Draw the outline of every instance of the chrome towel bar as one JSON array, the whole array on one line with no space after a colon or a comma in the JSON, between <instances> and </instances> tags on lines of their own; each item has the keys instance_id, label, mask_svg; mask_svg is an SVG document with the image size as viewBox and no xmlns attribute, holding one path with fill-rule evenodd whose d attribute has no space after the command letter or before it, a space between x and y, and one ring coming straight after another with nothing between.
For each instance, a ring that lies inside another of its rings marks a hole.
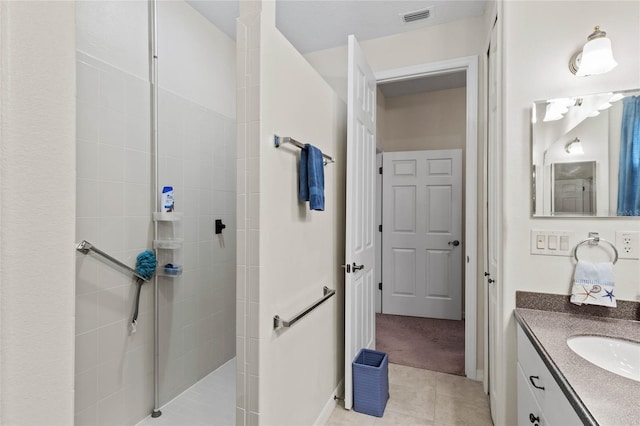
<instances>
[{"instance_id":1,"label":"chrome towel bar","mask_svg":"<svg viewBox=\"0 0 640 426\"><path fill-rule=\"evenodd\" d=\"M597 245L601 242L608 244L612 249L614 253L614 259L612 263L615 264L618 260L619 256L618 251L614 244L602 238L600 238L597 232L589 232L589 238L583 240L577 244L574 250L574 257L577 263L578 259L579 261L577 253L579 246L586 243L590 245Z\"/></svg>"},{"instance_id":2,"label":"chrome towel bar","mask_svg":"<svg viewBox=\"0 0 640 426\"><path fill-rule=\"evenodd\" d=\"M303 150L306 145L290 137L279 137L278 135L274 135L274 145L277 149L280 145L289 143ZM332 157L323 153L322 156L324 159L324 165L330 163L334 163L335 161Z\"/></svg>"},{"instance_id":3,"label":"chrome towel bar","mask_svg":"<svg viewBox=\"0 0 640 426\"><path fill-rule=\"evenodd\" d=\"M90 250L105 258L109 260L122 268L127 270L131 272L137 279L144 281L149 281L137 273L134 269L123 263L117 259L102 251L97 248L89 242L84 240L76 246L76 250L86 255Z\"/></svg>"},{"instance_id":4,"label":"chrome towel bar","mask_svg":"<svg viewBox=\"0 0 640 426\"><path fill-rule=\"evenodd\" d=\"M282 320L279 315L274 315L274 329L278 329L282 327L289 327L305 316L334 295L335 295L336 291L335 289L330 289L324 285L323 290L323 297L299 313L289 320Z\"/></svg>"}]
</instances>

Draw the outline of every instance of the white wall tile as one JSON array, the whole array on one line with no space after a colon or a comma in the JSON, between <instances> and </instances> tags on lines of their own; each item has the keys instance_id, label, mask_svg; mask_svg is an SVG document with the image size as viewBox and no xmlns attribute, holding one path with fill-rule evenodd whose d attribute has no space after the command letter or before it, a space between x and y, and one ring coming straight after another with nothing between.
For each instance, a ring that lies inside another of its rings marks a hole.
<instances>
[{"instance_id":1,"label":"white wall tile","mask_svg":"<svg viewBox=\"0 0 640 426\"><path fill-rule=\"evenodd\" d=\"M119 217L123 216L124 208L123 204L124 200L124 186L122 182L105 181L103 180L98 183L98 215L102 217Z\"/></svg>"},{"instance_id":2,"label":"white wall tile","mask_svg":"<svg viewBox=\"0 0 640 426\"><path fill-rule=\"evenodd\" d=\"M98 143L78 140L76 152L76 176L80 179L98 179L99 155L99 147Z\"/></svg>"},{"instance_id":3,"label":"white wall tile","mask_svg":"<svg viewBox=\"0 0 640 426\"><path fill-rule=\"evenodd\" d=\"M99 365L106 362L116 360L122 361L126 350L126 339L128 327L128 322L123 320L103 327L98 330L98 361Z\"/></svg>"},{"instance_id":4,"label":"white wall tile","mask_svg":"<svg viewBox=\"0 0 640 426\"><path fill-rule=\"evenodd\" d=\"M151 174L152 170L151 165L151 158L150 153L126 149L124 152L125 162L125 182L129 183L144 184L149 184L151 181Z\"/></svg>"},{"instance_id":5,"label":"white wall tile","mask_svg":"<svg viewBox=\"0 0 640 426\"><path fill-rule=\"evenodd\" d=\"M78 101L76 109L77 113L76 132L77 139L82 141L89 142L98 143L99 141L100 117L99 106L82 101Z\"/></svg>"},{"instance_id":6,"label":"white wall tile","mask_svg":"<svg viewBox=\"0 0 640 426\"><path fill-rule=\"evenodd\" d=\"M125 78L124 74L114 69L111 71L101 71L100 76L100 105L102 108L106 108L121 112L125 112Z\"/></svg>"},{"instance_id":7,"label":"white wall tile","mask_svg":"<svg viewBox=\"0 0 640 426\"><path fill-rule=\"evenodd\" d=\"M99 141L103 144L118 146L123 147L125 143L125 116L123 112L119 110L108 109L104 107L100 109L100 128L99 132L100 136Z\"/></svg>"},{"instance_id":8,"label":"white wall tile","mask_svg":"<svg viewBox=\"0 0 640 426\"><path fill-rule=\"evenodd\" d=\"M82 294L76 296L76 334L81 334L93 330L97 327L97 292L92 293Z\"/></svg>"},{"instance_id":9,"label":"white wall tile","mask_svg":"<svg viewBox=\"0 0 640 426\"><path fill-rule=\"evenodd\" d=\"M114 252L122 252L124 249L124 235L123 233L124 221L122 217L101 217L99 220L99 229L98 236L95 241L90 241L102 250L114 256Z\"/></svg>"},{"instance_id":10,"label":"white wall tile","mask_svg":"<svg viewBox=\"0 0 640 426\"><path fill-rule=\"evenodd\" d=\"M147 217L127 217L125 220L125 246L127 250L139 250L141 251L146 248L151 246L151 241L153 237L153 226Z\"/></svg>"},{"instance_id":11,"label":"white wall tile","mask_svg":"<svg viewBox=\"0 0 640 426\"><path fill-rule=\"evenodd\" d=\"M113 359L98 365L97 393L97 397L99 400L107 397L121 390L124 384L124 373L123 369L124 359Z\"/></svg>"},{"instance_id":12,"label":"white wall tile","mask_svg":"<svg viewBox=\"0 0 640 426\"><path fill-rule=\"evenodd\" d=\"M124 185L124 216L145 216L150 223L148 219L152 210L153 210L150 191L150 186L147 184L136 184L128 183Z\"/></svg>"},{"instance_id":13,"label":"white wall tile","mask_svg":"<svg viewBox=\"0 0 640 426\"><path fill-rule=\"evenodd\" d=\"M88 408L97 401L97 369L93 368L86 371L75 375L75 408L76 412L80 412Z\"/></svg>"},{"instance_id":14,"label":"white wall tile","mask_svg":"<svg viewBox=\"0 0 640 426\"><path fill-rule=\"evenodd\" d=\"M98 217L99 213L99 190L98 181L85 179L77 179L76 188L77 199L76 212L78 218Z\"/></svg>"},{"instance_id":15,"label":"white wall tile","mask_svg":"<svg viewBox=\"0 0 640 426\"><path fill-rule=\"evenodd\" d=\"M76 295L81 295L95 292L99 289L98 284L98 266L97 261L86 255L77 252L76 261Z\"/></svg>"},{"instance_id":16,"label":"white wall tile","mask_svg":"<svg viewBox=\"0 0 640 426\"><path fill-rule=\"evenodd\" d=\"M254 375L249 375L248 386L248 407L250 411L255 412L259 412L259 377Z\"/></svg>"},{"instance_id":17,"label":"white wall tile","mask_svg":"<svg viewBox=\"0 0 640 426\"><path fill-rule=\"evenodd\" d=\"M76 374L83 373L91 369L95 369L97 362L97 331L95 330L76 335L75 341L76 345L75 370Z\"/></svg>"},{"instance_id":18,"label":"white wall tile","mask_svg":"<svg viewBox=\"0 0 640 426\"><path fill-rule=\"evenodd\" d=\"M111 181L124 182L124 151L122 147L119 147L110 145L100 144L99 149L99 179L107 181Z\"/></svg>"},{"instance_id":19,"label":"white wall tile","mask_svg":"<svg viewBox=\"0 0 640 426\"><path fill-rule=\"evenodd\" d=\"M79 412L76 404L76 411L74 419L74 426L93 426L97 425L97 404L94 404ZM76 390L77 393L77 387Z\"/></svg>"},{"instance_id":20,"label":"white wall tile","mask_svg":"<svg viewBox=\"0 0 640 426\"><path fill-rule=\"evenodd\" d=\"M97 410L98 418L98 426L107 426L120 425L124 423L126 415L126 411L122 408L125 406L125 394L124 390L121 390L99 401Z\"/></svg>"},{"instance_id":21,"label":"white wall tile","mask_svg":"<svg viewBox=\"0 0 640 426\"><path fill-rule=\"evenodd\" d=\"M100 70L82 61L78 61L76 66L77 96L78 101L81 101L98 105L100 89Z\"/></svg>"}]
</instances>

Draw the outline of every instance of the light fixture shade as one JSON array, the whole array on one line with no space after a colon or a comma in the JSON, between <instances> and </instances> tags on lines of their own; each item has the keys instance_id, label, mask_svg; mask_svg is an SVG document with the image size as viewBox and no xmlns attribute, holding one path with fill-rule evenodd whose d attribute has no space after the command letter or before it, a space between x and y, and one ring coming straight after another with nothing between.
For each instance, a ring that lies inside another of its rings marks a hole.
<instances>
[{"instance_id":1,"label":"light fixture shade","mask_svg":"<svg viewBox=\"0 0 640 426\"><path fill-rule=\"evenodd\" d=\"M586 43L582 52L578 69L576 75L579 76L584 76L600 74L608 72L617 66L617 63L613 57L611 46L611 41L605 37L599 37L591 40Z\"/></svg>"}]
</instances>

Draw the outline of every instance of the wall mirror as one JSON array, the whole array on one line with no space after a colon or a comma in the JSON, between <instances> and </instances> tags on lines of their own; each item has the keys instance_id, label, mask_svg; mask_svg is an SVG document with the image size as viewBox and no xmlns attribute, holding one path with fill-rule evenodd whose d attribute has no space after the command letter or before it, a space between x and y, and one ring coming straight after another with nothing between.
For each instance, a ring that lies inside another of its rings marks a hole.
<instances>
[{"instance_id":1,"label":"wall mirror","mask_svg":"<svg viewBox=\"0 0 640 426\"><path fill-rule=\"evenodd\" d=\"M637 199L639 179L628 172L638 160L632 153L630 137L636 139L634 143L640 145L640 135L623 129L640 128L640 89L537 101L532 104L532 211L533 217L593 217L640 216L640 204Z\"/></svg>"}]
</instances>

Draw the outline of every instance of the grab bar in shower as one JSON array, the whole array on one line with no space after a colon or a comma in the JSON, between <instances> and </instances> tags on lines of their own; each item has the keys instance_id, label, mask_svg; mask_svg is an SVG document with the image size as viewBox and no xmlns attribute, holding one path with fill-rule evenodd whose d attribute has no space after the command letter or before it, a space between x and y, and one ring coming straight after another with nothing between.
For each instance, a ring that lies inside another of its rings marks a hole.
<instances>
[{"instance_id":1,"label":"grab bar in shower","mask_svg":"<svg viewBox=\"0 0 640 426\"><path fill-rule=\"evenodd\" d=\"M130 271L138 280L149 281L140 275L132 268L122 262L99 249L89 242L84 240L76 246L76 250L86 255L90 250L105 258L109 260L122 268Z\"/></svg>"},{"instance_id":2,"label":"grab bar in shower","mask_svg":"<svg viewBox=\"0 0 640 426\"><path fill-rule=\"evenodd\" d=\"M279 315L275 315L273 319L274 321L274 330L282 327L289 327L305 316L327 300L328 299L335 295L336 291L335 289L330 289L324 285L323 290L323 297L296 315L292 319L286 320L282 320Z\"/></svg>"}]
</instances>

